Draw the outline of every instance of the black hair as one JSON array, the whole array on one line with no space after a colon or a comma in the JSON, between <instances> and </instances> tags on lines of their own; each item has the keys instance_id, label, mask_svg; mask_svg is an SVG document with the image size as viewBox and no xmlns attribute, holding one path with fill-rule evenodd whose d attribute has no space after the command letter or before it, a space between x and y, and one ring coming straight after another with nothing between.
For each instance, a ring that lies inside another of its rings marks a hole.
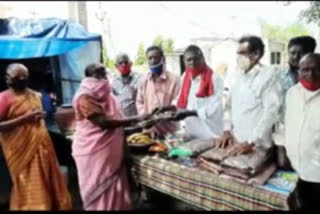
<instances>
[{"instance_id":1,"label":"black hair","mask_svg":"<svg viewBox=\"0 0 320 214\"><path fill-rule=\"evenodd\" d=\"M204 55L201 49L196 45L190 45L185 49L184 54L184 55L188 53L194 53L200 55L203 59L204 57Z\"/></svg>"},{"instance_id":2,"label":"black hair","mask_svg":"<svg viewBox=\"0 0 320 214\"><path fill-rule=\"evenodd\" d=\"M163 56L164 58L164 53L162 49L160 48L162 47L156 46L155 45L153 46L148 47L145 53L146 53L146 55L151 51L155 51L153 50L159 51L159 52L162 58Z\"/></svg>"},{"instance_id":3,"label":"black hair","mask_svg":"<svg viewBox=\"0 0 320 214\"><path fill-rule=\"evenodd\" d=\"M93 64L88 64L90 65L86 66L85 71L85 76L88 77L92 77L97 67L95 63L91 63Z\"/></svg>"},{"instance_id":4,"label":"black hair","mask_svg":"<svg viewBox=\"0 0 320 214\"><path fill-rule=\"evenodd\" d=\"M316 45L316 41L313 37L309 36L298 36L300 37L295 37L290 40L288 44L288 49L293 46L296 45L302 46L304 52L307 53L313 53L315 51Z\"/></svg>"},{"instance_id":5,"label":"black hair","mask_svg":"<svg viewBox=\"0 0 320 214\"><path fill-rule=\"evenodd\" d=\"M251 52L260 51L261 57L263 56L264 52L265 46L261 38L257 36L252 35L248 35L240 38L238 42L241 44L242 43L248 42L249 44L249 51Z\"/></svg>"}]
</instances>

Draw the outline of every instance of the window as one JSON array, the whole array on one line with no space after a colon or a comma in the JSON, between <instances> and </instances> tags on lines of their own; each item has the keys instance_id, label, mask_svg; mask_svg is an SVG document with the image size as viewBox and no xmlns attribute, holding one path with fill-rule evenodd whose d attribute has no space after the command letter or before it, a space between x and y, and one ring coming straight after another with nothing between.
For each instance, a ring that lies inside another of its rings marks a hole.
<instances>
[{"instance_id":1,"label":"window","mask_svg":"<svg viewBox=\"0 0 320 214\"><path fill-rule=\"evenodd\" d=\"M272 66L274 64L280 64L281 62L281 53L279 52L271 52L271 62Z\"/></svg>"}]
</instances>

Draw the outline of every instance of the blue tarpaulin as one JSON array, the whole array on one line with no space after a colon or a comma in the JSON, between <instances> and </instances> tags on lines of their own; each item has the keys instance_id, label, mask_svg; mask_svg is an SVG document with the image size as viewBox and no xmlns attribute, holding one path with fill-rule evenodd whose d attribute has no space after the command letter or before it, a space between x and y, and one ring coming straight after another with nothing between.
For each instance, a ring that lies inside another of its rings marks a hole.
<instances>
[{"instance_id":1,"label":"blue tarpaulin","mask_svg":"<svg viewBox=\"0 0 320 214\"><path fill-rule=\"evenodd\" d=\"M75 93L83 76L83 72L86 66L91 63L100 61L101 51L101 36L97 34L88 33L81 25L70 21L53 18L43 19L23 19L11 18L9 19L0 19L0 59L22 59L44 57L58 56L59 60L59 65L61 73L61 79L59 80L62 84L63 104L71 104L74 93Z\"/></svg>"},{"instance_id":2,"label":"blue tarpaulin","mask_svg":"<svg viewBox=\"0 0 320 214\"><path fill-rule=\"evenodd\" d=\"M80 25L69 21L52 18L48 19L42 19L38 20L30 19L23 20L21 19L12 18L8 19L0 19L0 59L19 59L41 57L46 57L64 54L70 51L84 46L91 41L100 41L100 35L89 33Z\"/></svg>"}]
</instances>

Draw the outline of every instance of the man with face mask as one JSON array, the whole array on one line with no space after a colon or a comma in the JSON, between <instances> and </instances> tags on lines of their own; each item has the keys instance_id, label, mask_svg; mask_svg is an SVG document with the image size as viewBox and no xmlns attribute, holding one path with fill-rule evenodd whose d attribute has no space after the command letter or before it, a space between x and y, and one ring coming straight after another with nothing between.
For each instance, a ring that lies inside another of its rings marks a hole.
<instances>
[{"instance_id":1,"label":"man with face mask","mask_svg":"<svg viewBox=\"0 0 320 214\"><path fill-rule=\"evenodd\" d=\"M172 73L167 70L165 64L165 57L163 53L162 49L156 46L150 46L146 51L147 58L150 71L142 80L138 88L137 101L136 103L138 112L139 115L144 114L148 114L152 113L154 109L166 107L174 104L176 99L177 99L180 88L180 82L178 77ZM175 122L161 122L154 127L153 127L151 131L156 134L161 136L172 132L176 131L178 127Z\"/></svg>"},{"instance_id":2,"label":"man with face mask","mask_svg":"<svg viewBox=\"0 0 320 214\"><path fill-rule=\"evenodd\" d=\"M10 210L62 210L71 209L72 203L64 178L60 170L56 155L44 121L44 114L41 103L41 95L27 87L29 73L27 68L21 64L10 64L7 69L6 80L9 89L0 94L0 140L7 163L13 185L11 192L10 206Z\"/></svg>"},{"instance_id":3,"label":"man with face mask","mask_svg":"<svg viewBox=\"0 0 320 214\"><path fill-rule=\"evenodd\" d=\"M296 37L291 39L288 44L288 53L289 57L288 64L289 65L285 72L281 72L281 79L283 87L284 93L285 95L289 88L290 88L296 84L298 83L298 72L299 62L301 58L305 55L309 53L313 53L316 47L316 41L313 37L309 36L299 36L301 37Z\"/></svg>"},{"instance_id":4,"label":"man with face mask","mask_svg":"<svg viewBox=\"0 0 320 214\"><path fill-rule=\"evenodd\" d=\"M302 206L297 209L308 210L313 210L318 208L320 200L317 196L320 194L320 152L319 148L320 142L320 108L320 54L316 53L316 54L311 53L304 56L299 63L299 83L288 90L285 102L286 106L285 119L285 147L291 163L294 169L299 174L299 179L295 190L294 195L298 197L299 204Z\"/></svg>"},{"instance_id":5,"label":"man with face mask","mask_svg":"<svg viewBox=\"0 0 320 214\"><path fill-rule=\"evenodd\" d=\"M130 57L126 54L122 53L116 57L116 63L115 65L118 71L119 71L119 75L116 76L113 82L113 91L114 93L117 97L120 103L124 115L128 117L137 115L136 101L138 84L140 77L140 75L136 72L132 71L131 67L132 63L129 58Z\"/></svg>"},{"instance_id":6,"label":"man with face mask","mask_svg":"<svg viewBox=\"0 0 320 214\"><path fill-rule=\"evenodd\" d=\"M226 102L226 109L224 133L222 138L218 140L217 148L229 148L229 155L234 155L241 154L252 151L254 146L258 146L266 148L270 148L272 145L271 133L272 135L272 127L276 120L276 115L278 114L281 103L281 85L276 76L270 69L259 62L264 53L264 45L260 37L253 36L244 36L239 40L239 44L237 52L238 57L237 61L239 70L231 87L229 99Z\"/></svg>"},{"instance_id":7,"label":"man with face mask","mask_svg":"<svg viewBox=\"0 0 320 214\"><path fill-rule=\"evenodd\" d=\"M274 135L273 133L273 138L275 143L278 147L278 166L285 169L291 169L290 163L288 161L285 150L283 146L284 142L284 122L285 102L285 97L288 90L299 82L298 75L299 60L305 55L309 53L313 53L316 47L316 41L313 37L309 36L298 36L300 37L295 37L290 40L288 44L288 52L289 58L288 63L288 67L279 73L282 86L283 90L282 91L283 96L281 109L280 110L279 120L276 125L276 129Z\"/></svg>"}]
</instances>

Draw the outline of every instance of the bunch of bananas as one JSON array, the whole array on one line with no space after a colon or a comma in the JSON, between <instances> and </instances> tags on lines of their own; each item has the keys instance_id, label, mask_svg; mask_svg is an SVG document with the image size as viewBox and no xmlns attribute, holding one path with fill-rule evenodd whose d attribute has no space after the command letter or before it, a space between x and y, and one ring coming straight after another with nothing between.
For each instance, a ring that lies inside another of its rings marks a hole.
<instances>
[{"instance_id":1,"label":"bunch of bananas","mask_svg":"<svg viewBox=\"0 0 320 214\"><path fill-rule=\"evenodd\" d=\"M149 133L145 132L141 132L143 133L136 133L131 135L127 137L127 142L130 144L134 144L145 145L150 144L154 142Z\"/></svg>"}]
</instances>

